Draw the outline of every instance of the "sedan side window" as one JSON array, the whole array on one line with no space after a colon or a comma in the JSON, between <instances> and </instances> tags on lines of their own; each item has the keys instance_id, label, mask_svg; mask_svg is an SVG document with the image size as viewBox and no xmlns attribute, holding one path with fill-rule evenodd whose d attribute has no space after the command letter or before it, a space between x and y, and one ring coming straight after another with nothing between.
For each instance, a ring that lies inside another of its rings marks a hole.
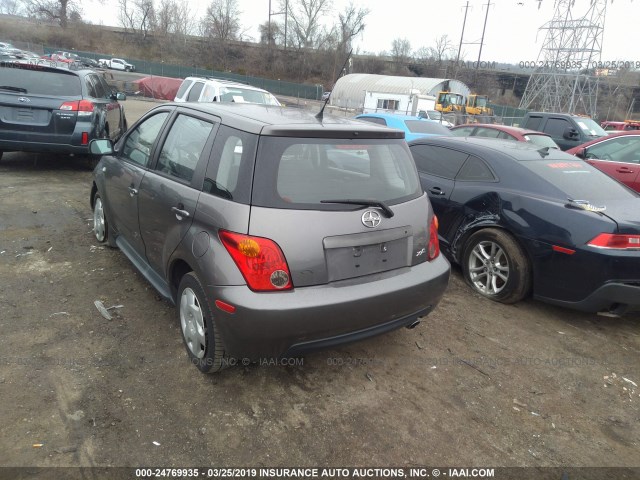
<instances>
[{"instance_id":1,"label":"sedan side window","mask_svg":"<svg viewBox=\"0 0 640 480\"><path fill-rule=\"evenodd\" d=\"M122 158L138 165L145 167L148 163L152 147L165 121L170 112L161 112L146 119L133 130L129 135L124 145L121 157Z\"/></svg>"},{"instance_id":2,"label":"sedan side window","mask_svg":"<svg viewBox=\"0 0 640 480\"><path fill-rule=\"evenodd\" d=\"M156 169L161 172L184 181L190 183L205 145L214 125L209 122L181 114L176 119L171 128L161 151Z\"/></svg>"},{"instance_id":3,"label":"sedan side window","mask_svg":"<svg viewBox=\"0 0 640 480\"><path fill-rule=\"evenodd\" d=\"M490 138L498 138L499 134L501 133L499 130L490 128L483 127L479 127L476 131L475 136L479 137Z\"/></svg>"},{"instance_id":4,"label":"sedan side window","mask_svg":"<svg viewBox=\"0 0 640 480\"><path fill-rule=\"evenodd\" d=\"M456 128L450 131L455 136L461 137L470 136L472 133L475 127L471 126L472 127L466 127Z\"/></svg>"},{"instance_id":5,"label":"sedan side window","mask_svg":"<svg viewBox=\"0 0 640 480\"><path fill-rule=\"evenodd\" d=\"M468 154L447 148L428 145L412 145L410 149L415 161L417 168L421 172L449 179L454 179L467 158Z\"/></svg>"},{"instance_id":6,"label":"sedan side window","mask_svg":"<svg viewBox=\"0 0 640 480\"><path fill-rule=\"evenodd\" d=\"M487 165L480 158L473 156L469 156L468 160L465 163L456 177L456 181L494 181L495 177Z\"/></svg>"},{"instance_id":7,"label":"sedan side window","mask_svg":"<svg viewBox=\"0 0 640 480\"><path fill-rule=\"evenodd\" d=\"M587 148L586 155L587 158L632 163L640 163L640 136L622 136L609 139Z\"/></svg>"}]
</instances>

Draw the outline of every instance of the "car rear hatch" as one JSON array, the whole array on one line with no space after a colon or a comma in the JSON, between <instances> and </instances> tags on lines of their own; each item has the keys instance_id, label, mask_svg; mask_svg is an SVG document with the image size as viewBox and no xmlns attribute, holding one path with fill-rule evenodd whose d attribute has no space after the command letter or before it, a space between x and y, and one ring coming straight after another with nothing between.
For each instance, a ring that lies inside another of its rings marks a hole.
<instances>
[{"instance_id":1,"label":"car rear hatch","mask_svg":"<svg viewBox=\"0 0 640 480\"><path fill-rule=\"evenodd\" d=\"M285 256L294 288L351 279L359 279L378 273L405 268L427 260L427 247L429 239L430 205L420 186L415 166L404 140L387 138L314 138L262 136L260 141L254 179L249 235L271 239L279 246Z\"/></svg>"},{"instance_id":2,"label":"car rear hatch","mask_svg":"<svg viewBox=\"0 0 640 480\"><path fill-rule=\"evenodd\" d=\"M82 98L80 79L75 73L32 65L0 63L0 139L19 142L70 143L77 122L79 105Z\"/></svg>"}]
</instances>

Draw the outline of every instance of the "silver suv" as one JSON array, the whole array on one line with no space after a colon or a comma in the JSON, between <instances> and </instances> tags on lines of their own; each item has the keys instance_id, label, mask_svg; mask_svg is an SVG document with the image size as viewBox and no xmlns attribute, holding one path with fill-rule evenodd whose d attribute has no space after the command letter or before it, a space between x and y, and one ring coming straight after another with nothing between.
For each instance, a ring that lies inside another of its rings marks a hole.
<instances>
[{"instance_id":1,"label":"silver suv","mask_svg":"<svg viewBox=\"0 0 640 480\"><path fill-rule=\"evenodd\" d=\"M208 103L213 102L236 103L251 103L280 106L280 104L274 95L265 90L249 85L222 79L197 77L188 77L184 79L179 88L174 99L175 102L201 102Z\"/></svg>"},{"instance_id":2,"label":"silver suv","mask_svg":"<svg viewBox=\"0 0 640 480\"><path fill-rule=\"evenodd\" d=\"M102 155L95 171L90 197L96 240L118 247L167 300L177 305L183 339L192 362L203 372L218 371L235 359L259 360L293 356L370 337L402 327L413 327L439 303L447 285L450 267L439 251L437 220L421 187L416 168L401 131L344 118L318 118L307 112L263 105L176 103L156 107L139 120L115 145L105 139L91 142L92 153Z\"/></svg>"}]
</instances>

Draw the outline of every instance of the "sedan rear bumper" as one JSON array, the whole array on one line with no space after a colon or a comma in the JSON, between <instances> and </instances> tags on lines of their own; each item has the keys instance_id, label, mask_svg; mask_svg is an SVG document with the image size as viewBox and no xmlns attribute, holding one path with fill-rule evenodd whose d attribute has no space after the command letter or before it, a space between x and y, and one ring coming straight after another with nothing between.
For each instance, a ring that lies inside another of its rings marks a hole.
<instances>
[{"instance_id":1,"label":"sedan rear bumper","mask_svg":"<svg viewBox=\"0 0 640 480\"><path fill-rule=\"evenodd\" d=\"M415 323L419 317L428 314L439 302L447 286L450 272L449 262L441 254L436 260L415 266L355 279L345 280L317 286L300 288L284 292L256 293L243 286L209 287L210 301L221 300L236 307L235 313L231 314L213 307L213 311L228 354L236 358L247 358L254 361L291 356L361 340Z\"/></svg>"},{"instance_id":2,"label":"sedan rear bumper","mask_svg":"<svg viewBox=\"0 0 640 480\"><path fill-rule=\"evenodd\" d=\"M611 281L601 286L583 300L572 302L546 298L542 297L536 297L545 302L586 312L591 312L610 311L618 314L622 314L628 311L640 310L640 280L636 282L631 282Z\"/></svg>"},{"instance_id":3,"label":"sedan rear bumper","mask_svg":"<svg viewBox=\"0 0 640 480\"><path fill-rule=\"evenodd\" d=\"M0 140L0 151L15 151L43 153L89 154L89 149L88 145L74 145L62 143L32 142L24 141Z\"/></svg>"}]
</instances>

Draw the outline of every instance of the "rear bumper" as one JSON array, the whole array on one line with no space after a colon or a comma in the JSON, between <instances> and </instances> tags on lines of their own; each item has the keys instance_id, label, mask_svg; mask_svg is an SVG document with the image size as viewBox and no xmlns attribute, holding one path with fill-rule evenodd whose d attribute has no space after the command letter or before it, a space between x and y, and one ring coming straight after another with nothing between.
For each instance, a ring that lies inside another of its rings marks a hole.
<instances>
[{"instance_id":1,"label":"rear bumper","mask_svg":"<svg viewBox=\"0 0 640 480\"><path fill-rule=\"evenodd\" d=\"M537 297L538 299L552 304L587 312L611 311L620 314L630 311L640 310L640 280L636 282L627 282L611 281L601 286L583 300L572 302L546 298L544 297Z\"/></svg>"},{"instance_id":2,"label":"rear bumper","mask_svg":"<svg viewBox=\"0 0 640 480\"><path fill-rule=\"evenodd\" d=\"M3 140L0 139L0 151L18 151L29 152L50 153L87 154L89 153L89 149L88 145L74 145L61 143L36 142Z\"/></svg>"},{"instance_id":3,"label":"rear bumper","mask_svg":"<svg viewBox=\"0 0 640 480\"><path fill-rule=\"evenodd\" d=\"M362 278L335 282L325 285L295 289L291 291L270 293L256 293L243 286L209 287L212 302L219 299L236 307L235 314L230 314L213 307L213 311L228 354L233 357L257 360L291 356L361 340L412 324L421 316L428 314L439 302L448 284L450 269L448 261L441 254L436 260L411 267L369 276L366 280Z\"/></svg>"}]
</instances>

